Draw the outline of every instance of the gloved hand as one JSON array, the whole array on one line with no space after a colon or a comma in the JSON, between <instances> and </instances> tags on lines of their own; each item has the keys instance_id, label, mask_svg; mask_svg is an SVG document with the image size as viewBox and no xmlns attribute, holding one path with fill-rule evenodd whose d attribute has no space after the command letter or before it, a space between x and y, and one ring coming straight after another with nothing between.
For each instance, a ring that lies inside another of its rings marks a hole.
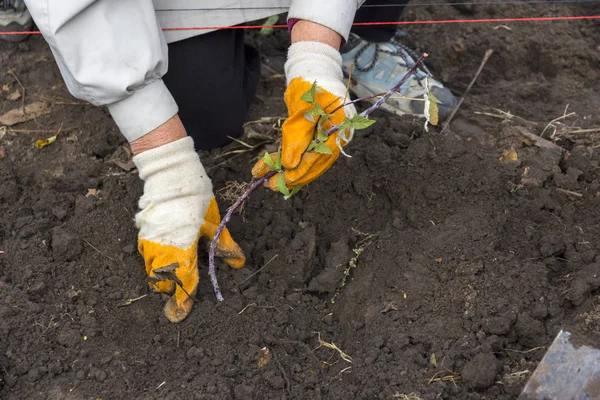
<instances>
[{"instance_id":1,"label":"gloved hand","mask_svg":"<svg viewBox=\"0 0 600 400\"><path fill-rule=\"evenodd\" d=\"M136 224L139 229L138 248L143 257L151 286L158 292L174 293L164 307L165 316L173 323L182 321L190 312L199 279L197 265L197 245L200 237L212 239L220 222L220 216L217 204L212 191L212 185L194 149L193 138L186 137L136 155L133 160L139 171L140 178L144 181L144 193L139 202L140 211L136 215ZM233 240L228 230L224 229L219 239L217 250L217 255L224 257L224 261L232 267L239 268L245 264L245 258L243 252Z\"/></svg>"},{"instance_id":2,"label":"gloved hand","mask_svg":"<svg viewBox=\"0 0 600 400\"><path fill-rule=\"evenodd\" d=\"M287 188L306 185L324 173L339 157L340 149L336 143L336 133L332 134L325 142L332 154L323 154L307 150L312 141L317 138L317 117L312 121L306 118L305 113L313 109L314 105L301 99L302 95L310 90L314 82L318 85L313 101L319 104L326 113L330 113L343 103L346 92L346 85L343 81L342 60L339 51L326 44L318 42L298 42L291 45L288 52L288 59L285 65L286 76L288 84L284 97L289 116L282 126L282 138L281 159ZM352 118L356 113L354 105L349 105L336 111L321 127L324 132L334 124L339 126L347 117ZM271 170L261 158L252 169L253 176L258 178L263 176ZM346 135L347 140L340 140L341 146L345 146L352 138L353 130L347 130ZM277 191L276 175L267 182L270 188ZM276 154L270 155L274 161Z\"/></svg>"}]
</instances>

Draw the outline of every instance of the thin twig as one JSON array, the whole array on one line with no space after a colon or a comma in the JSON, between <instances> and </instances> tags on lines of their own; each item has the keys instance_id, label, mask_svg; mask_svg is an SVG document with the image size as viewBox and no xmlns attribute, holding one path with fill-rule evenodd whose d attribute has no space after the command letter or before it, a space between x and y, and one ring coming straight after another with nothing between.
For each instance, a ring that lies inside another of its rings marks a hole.
<instances>
[{"instance_id":1,"label":"thin twig","mask_svg":"<svg viewBox=\"0 0 600 400\"><path fill-rule=\"evenodd\" d=\"M15 73L13 69L9 69L9 71L8 71L15 79L21 88L22 90L22 100L21 109L23 114L25 114L25 104L24 106L25 100L25 88Z\"/></svg>"},{"instance_id":2,"label":"thin twig","mask_svg":"<svg viewBox=\"0 0 600 400\"><path fill-rule=\"evenodd\" d=\"M267 174L251 183L246 190L236 201L232 206L228 208L219 225L211 242L209 250L209 275L218 301L224 300L219 287L216 275L215 258L215 254L219 239L223 230L235 212L253 192L257 188L264 185L267 181L278 173L278 171L269 171ZM358 115L366 118L374 111L380 107L391 95L398 91L403 84L415 73L419 66L428 55L424 52L409 69L401 80L391 88L372 105ZM339 130L339 125L334 125L324 133L329 136ZM339 107L332 112L333 114Z\"/></svg>"},{"instance_id":3,"label":"thin twig","mask_svg":"<svg viewBox=\"0 0 600 400\"><path fill-rule=\"evenodd\" d=\"M117 306L119 307L123 307L128 306L135 302L140 300L148 296L149 295L145 294L143 295L135 298L131 298L122 303Z\"/></svg>"},{"instance_id":4,"label":"thin twig","mask_svg":"<svg viewBox=\"0 0 600 400\"><path fill-rule=\"evenodd\" d=\"M98 249L88 241L84 238L82 236L78 235L84 242L97 252L103 256L109 259L115 263L118 264L116 260L113 258L107 255Z\"/></svg>"},{"instance_id":5,"label":"thin twig","mask_svg":"<svg viewBox=\"0 0 600 400\"><path fill-rule=\"evenodd\" d=\"M542 148L546 148L559 150L564 151L565 149L557 145L553 142L543 138L535 134L524 129L519 130L519 134L523 136L532 141L535 146Z\"/></svg>"},{"instance_id":6,"label":"thin twig","mask_svg":"<svg viewBox=\"0 0 600 400\"><path fill-rule=\"evenodd\" d=\"M37 129L32 130L26 129L13 129L9 127L8 126L8 131L12 133L57 133L57 131L60 131L65 132L77 129L79 127L75 127L63 128L58 130L54 129L43 129L35 130Z\"/></svg>"},{"instance_id":7,"label":"thin twig","mask_svg":"<svg viewBox=\"0 0 600 400\"><path fill-rule=\"evenodd\" d=\"M444 133L448 126L451 121L462 104L466 96L470 90L481 73L486 63L493 53L493 49L488 49L485 54L479 67L470 83L450 115L442 128L441 133Z\"/></svg>"},{"instance_id":8,"label":"thin twig","mask_svg":"<svg viewBox=\"0 0 600 400\"><path fill-rule=\"evenodd\" d=\"M71 105L90 106L94 106L90 103L85 101L76 101L55 97L57 98L47 97L43 95L37 95L38 98L43 101L54 104L59 105Z\"/></svg>"},{"instance_id":9,"label":"thin twig","mask_svg":"<svg viewBox=\"0 0 600 400\"><path fill-rule=\"evenodd\" d=\"M569 134L587 133L591 133L600 132L600 128L592 128L588 129L579 129L567 132Z\"/></svg>"},{"instance_id":10,"label":"thin twig","mask_svg":"<svg viewBox=\"0 0 600 400\"><path fill-rule=\"evenodd\" d=\"M565 189L560 188L556 188L556 190L566 194L570 195L580 198L582 198L584 194L576 192Z\"/></svg>"},{"instance_id":11,"label":"thin twig","mask_svg":"<svg viewBox=\"0 0 600 400\"><path fill-rule=\"evenodd\" d=\"M259 269L243 280L237 286L242 285L242 284L250 279L260 272L270 264L274 259L278 257L278 254L276 254L267 262L266 262L264 266Z\"/></svg>"},{"instance_id":12,"label":"thin twig","mask_svg":"<svg viewBox=\"0 0 600 400\"><path fill-rule=\"evenodd\" d=\"M240 315L244 312L250 307L252 306L256 306L256 303L250 303L244 307L244 308L237 314Z\"/></svg>"},{"instance_id":13,"label":"thin twig","mask_svg":"<svg viewBox=\"0 0 600 400\"><path fill-rule=\"evenodd\" d=\"M215 253L219 238L226 225L230 220L233 214L251 194L255 189L263 185L273 176L278 172L274 171L270 171L269 173L250 184L248 188L227 211L216 231L212 241L211 241L209 253L209 273L214 290L218 301L223 301L224 299L221 293L216 276L215 259Z\"/></svg>"},{"instance_id":14,"label":"thin twig","mask_svg":"<svg viewBox=\"0 0 600 400\"><path fill-rule=\"evenodd\" d=\"M566 114L566 110L565 108L565 112L563 115L552 120L547 124L540 135L540 137L544 137L542 136L551 125L554 129L554 133L551 135L551 139L553 137L556 132L556 127L554 123L566 118L572 116L576 114L577 113L573 112Z\"/></svg>"}]
</instances>

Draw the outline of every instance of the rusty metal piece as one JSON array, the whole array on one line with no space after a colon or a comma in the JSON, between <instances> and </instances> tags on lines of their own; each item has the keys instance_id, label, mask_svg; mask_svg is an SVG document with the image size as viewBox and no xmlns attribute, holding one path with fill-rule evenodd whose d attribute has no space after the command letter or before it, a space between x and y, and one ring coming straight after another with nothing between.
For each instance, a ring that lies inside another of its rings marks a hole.
<instances>
[{"instance_id":1,"label":"rusty metal piece","mask_svg":"<svg viewBox=\"0 0 600 400\"><path fill-rule=\"evenodd\" d=\"M600 350L584 344L574 343L571 333L561 330L526 385L518 400L539 400L562 399L592 400L600 399Z\"/></svg>"}]
</instances>

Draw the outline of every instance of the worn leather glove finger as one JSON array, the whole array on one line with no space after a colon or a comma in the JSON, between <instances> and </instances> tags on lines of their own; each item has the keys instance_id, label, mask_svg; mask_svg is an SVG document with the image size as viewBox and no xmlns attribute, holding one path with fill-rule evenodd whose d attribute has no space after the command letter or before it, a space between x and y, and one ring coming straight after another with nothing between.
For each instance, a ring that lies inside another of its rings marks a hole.
<instances>
[{"instance_id":1,"label":"worn leather glove finger","mask_svg":"<svg viewBox=\"0 0 600 400\"><path fill-rule=\"evenodd\" d=\"M139 250L144 257L149 284L155 291L173 294L164 307L164 313L168 320L175 323L183 320L189 313L193 305L194 297L199 279L197 265L197 244L185 249L179 247L162 245L142 239L137 241Z\"/></svg>"}]
</instances>

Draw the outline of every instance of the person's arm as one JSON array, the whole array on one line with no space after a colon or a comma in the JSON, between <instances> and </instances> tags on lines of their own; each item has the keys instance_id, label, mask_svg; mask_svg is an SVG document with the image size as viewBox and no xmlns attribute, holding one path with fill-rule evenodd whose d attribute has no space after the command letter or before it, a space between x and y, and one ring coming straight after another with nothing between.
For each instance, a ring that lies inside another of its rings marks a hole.
<instances>
[{"instance_id":1,"label":"person's arm","mask_svg":"<svg viewBox=\"0 0 600 400\"><path fill-rule=\"evenodd\" d=\"M293 20L298 20L312 22L327 28L335 32L345 40L347 40L357 10L365 0L292 0L288 14L288 21ZM313 37L314 41L321 42L320 37ZM292 36L296 28L297 22L292 31ZM302 40L312 40L307 38Z\"/></svg>"},{"instance_id":2,"label":"person's arm","mask_svg":"<svg viewBox=\"0 0 600 400\"><path fill-rule=\"evenodd\" d=\"M27 0L26 4L52 50L66 84L73 95L98 106L106 106L121 131L130 143L134 155L133 160L144 183L144 193L139 202L140 211L135 215L138 229L138 249L143 257L150 285L158 292L174 293L164 307L165 316L172 322L182 321L190 312L198 283L197 256L198 239L202 236L212 240L220 220L219 210L212 191L212 184L177 114L177 105L161 78L167 71L167 45L156 18L152 0ZM217 244L217 252L230 266L238 268L244 265L245 259L242 251L225 229ZM166 272L174 274L178 279L163 279Z\"/></svg>"},{"instance_id":3,"label":"person's arm","mask_svg":"<svg viewBox=\"0 0 600 400\"><path fill-rule=\"evenodd\" d=\"M68 88L73 96L99 106L106 106L125 137L132 142L164 124L177 114L177 105L161 78L168 69L167 45L157 20L152 0L83 0L75 1L53 0L26 0L27 7L40 30L49 44Z\"/></svg>"},{"instance_id":4,"label":"person's arm","mask_svg":"<svg viewBox=\"0 0 600 400\"><path fill-rule=\"evenodd\" d=\"M329 149L316 149L315 144L321 142L315 135L318 118L306 118L307 113L313 110L314 105L302 99L304 93L308 92L315 83L319 87L314 96L314 103L318 103L326 113L333 113L322 126L326 129L334 124L339 125L356 114L355 107L351 104L345 107L340 107L347 92L342 70L342 58L339 51L343 39L347 40L355 13L362 1L332 0L293 0L288 16L288 25L291 31L292 44L289 48L285 71L288 86L284 98L289 115L282 127L281 163L284 169L284 179L288 188L301 187L313 181L325 172L338 158L344 146L352 139L353 129L346 130L342 133L331 135L323 142ZM261 177L269 172L269 168L261 158L253 167L252 174L256 177ZM279 190L277 175L268 180L268 187L275 191Z\"/></svg>"}]
</instances>

